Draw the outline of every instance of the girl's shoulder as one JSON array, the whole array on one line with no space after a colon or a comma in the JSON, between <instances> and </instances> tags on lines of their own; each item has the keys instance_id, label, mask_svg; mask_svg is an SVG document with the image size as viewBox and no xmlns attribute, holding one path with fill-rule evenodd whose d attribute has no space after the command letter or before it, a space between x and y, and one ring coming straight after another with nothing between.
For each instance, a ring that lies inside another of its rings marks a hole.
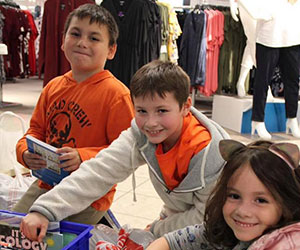
<instances>
[{"instance_id":1,"label":"girl's shoulder","mask_svg":"<svg viewBox=\"0 0 300 250\"><path fill-rule=\"evenodd\" d=\"M252 250L277 249L282 249L289 250L300 249L300 222L295 223L278 229L272 232L261 237L257 240L250 246L248 250Z\"/></svg>"}]
</instances>

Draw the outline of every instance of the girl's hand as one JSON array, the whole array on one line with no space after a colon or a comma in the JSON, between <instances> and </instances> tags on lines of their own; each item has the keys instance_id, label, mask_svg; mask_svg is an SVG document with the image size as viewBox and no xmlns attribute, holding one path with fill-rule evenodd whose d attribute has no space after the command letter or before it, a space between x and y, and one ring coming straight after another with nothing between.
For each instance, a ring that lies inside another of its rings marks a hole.
<instances>
[{"instance_id":1,"label":"girl's hand","mask_svg":"<svg viewBox=\"0 0 300 250\"><path fill-rule=\"evenodd\" d=\"M164 237L160 237L162 238L157 239L150 244L146 249L147 250L170 250L170 248L167 241Z\"/></svg>"},{"instance_id":2,"label":"girl's hand","mask_svg":"<svg viewBox=\"0 0 300 250\"><path fill-rule=\"evenodd\" d=\"M150 224L148 224L144 230L145 231L149 231L149 233L152 225L152 223Z\"/></svg>"},{"instance_id":3,"label":"girl's hand","mask_svg":"<svg viewBox=\"0 0 300 250\"><path fill-rule=\"evenodd\" d=\"M59 158L60 161L64 161L64 162L60 164L60 167L67 171L71 172L77 170L82 161L78 152L75 148L68 147L64 147L59 149L55 152L62 154Z\"/></svg>"}]
</instances>

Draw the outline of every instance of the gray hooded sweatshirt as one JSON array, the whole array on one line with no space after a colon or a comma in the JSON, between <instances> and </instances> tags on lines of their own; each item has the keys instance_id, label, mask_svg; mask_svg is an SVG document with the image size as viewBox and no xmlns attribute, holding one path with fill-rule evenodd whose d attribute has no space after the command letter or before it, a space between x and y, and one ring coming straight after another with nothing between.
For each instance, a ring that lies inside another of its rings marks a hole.
<instances>
[{"instance_id":1,"label":"gray hooded sweatshirt","mask_svg":"<svg viewBox=\"0 0 300 250\"><path fill-rule=\"evenodd\" d=\"M224 162L219 152L219 141L223 139L228 139L229 135L220 126L192 107L191 112L199 121L204 126L209 130L212 139L209 144L191 159L189 165L187 175L177 187L171 191L168 189L164 181L155 155L156 145L149 142L146 137L138 128L134 118L130 128L122 132L120 136L107 148L102 150L93 158L82 163L78 169L51 190L37 199L30 209L30 212L35 211L40 213L47 217L50 221L58 221L77 213L88 207L91 203L104 195L112 188L114 184L124 181L129 175L133 174L133 188L135 188L135 182L134 171L139 167L148 167L151 181L156 191L165 204L160 215L160 219L152 223L151 230L157 238L166 233L187 226L202 222L205 205L205 203L222 169Z\"/></svg>"}]
</instances>

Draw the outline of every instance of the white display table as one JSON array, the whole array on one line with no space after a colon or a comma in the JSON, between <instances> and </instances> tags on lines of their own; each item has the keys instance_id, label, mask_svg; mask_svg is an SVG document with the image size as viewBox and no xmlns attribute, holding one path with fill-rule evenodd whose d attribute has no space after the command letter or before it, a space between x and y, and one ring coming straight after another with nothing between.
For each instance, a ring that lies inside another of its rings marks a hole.
<instances>
[{"instance_id":1,"label":"white display table","mask_svg":"<svg viewBox=\"0 0 300 250\"><path fill-rule=\"evenodd\" d=\"M219 95L215 95L213 99L212 119L222 126L224 127L240 133L251 133L251 126L252 104L252 98L240 98L231 96ZM271 133L281 132L285 132L286 128L285 104L283 99L279 98L274 98L273 101L266 103L265 114L265 123L267 130ZM298 102L298 112L297 117L299 122L300 114L300 105L299 107L300 102Z\"/></svg>"}]
</instances>

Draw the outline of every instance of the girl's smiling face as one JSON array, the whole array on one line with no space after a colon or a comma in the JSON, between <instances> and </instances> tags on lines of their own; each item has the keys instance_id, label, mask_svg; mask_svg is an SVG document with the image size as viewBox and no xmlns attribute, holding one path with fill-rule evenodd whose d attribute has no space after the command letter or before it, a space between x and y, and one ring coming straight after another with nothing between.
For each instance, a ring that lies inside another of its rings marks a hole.
<instances>
[{"instance_id":1,"label":"girl's smiling face","mask_svg":"<svg viewBox=\"0 0 300 250\"><path fill-rule=\"evenodd\" d=\"M282 215L282 211L281 207L268 190L255 174L249 164L245 164L244 166L236 170L232 177L230 179L227 186L227 196L226 201L223 207L223 215L226 222L233 232L236 238L241 241L250 241L259 237L263 234L265 230L278 223Z\"/></svg>"}]
</instances>

